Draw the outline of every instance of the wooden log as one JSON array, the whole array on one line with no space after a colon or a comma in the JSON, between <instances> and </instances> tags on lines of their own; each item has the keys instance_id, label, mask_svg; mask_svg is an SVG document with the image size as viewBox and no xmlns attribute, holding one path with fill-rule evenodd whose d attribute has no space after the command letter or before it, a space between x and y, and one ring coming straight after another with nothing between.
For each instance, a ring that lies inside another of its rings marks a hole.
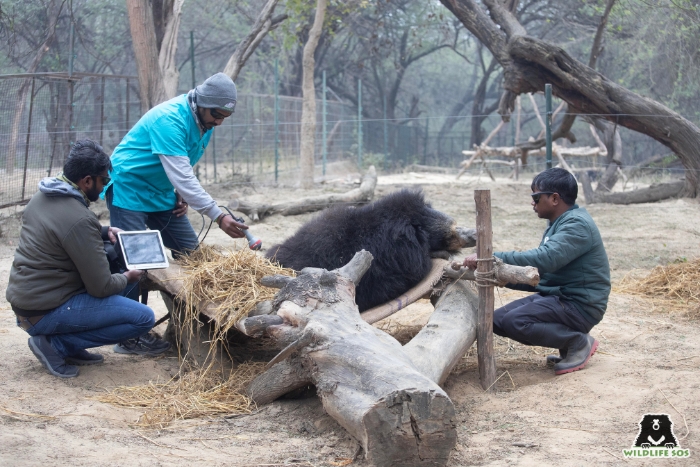
<instances>
[{"instance_id":1,"label":"wooden log","mask_svg":"<svg viewBox=\"0 0 700 467\"><path fill-rule=\"evenodd\" d=\"M419 372L438 384L442 385L450 373L472 345L476 339L478 298L466 281L458 280L449 285L436 304L435 309L428 322L414 338L404 346L404 350Z\"/></svg>"},{"instance_id":2,"label":"wooden log","mask_svg":"<svg viewBox=\"0 0 700 467\"><path fill-rule=\"evenodd\" d=\"M264 405L272 402L276 399L294 390L305 386L312 383L307 371L298 366L294 366L287 361L283 361L278 363L264 373L258 376L246 389L246 394L259 405Z\"/></svg>"},{"instance_id":3,"label":"wooden log","mask_svg":"<svg viewBox=\"0 0 700 467\"><path fill-rule=\"evenodd\" d=\"M251 220L256 221L273 214L280 214L284 216L295 215L322 210L335 204L354 205L367 203L373 199L377 181L376 169L371 165L362 179L360 187L344 193L323 195L305 198L298 200L275 204L254 203L243 200L232 200L227 207L233 210L246 214Z\"/></svg>"},{"instance_id":4,"label":"wooden log","mask_svg":"<svg viewBox=\"0 0 700 467\"><path fill-rule=\"evenodd\" d=\"M490 391L496 378L496 370L493 349L493 323L494 295L493 286L488 286L486 282L478 281L479 293L477 344L479 371L482 388ZM475 197L477 217L477 272L485 276L492 271L492 256L493 258L490 190L475 190Z\"/></svg>"},{"instance_id":5,"label":"wooden log","mask_svg":"<svg viewBox=\"0 0 700 467\"><path fill-rule=\"evenodd\" d=\"M418 300L433 290L433 286L442 278L445 267L448 263L446 260L436 258L432 260L432 266L430 271L424 279L412 289L393 300L384 304L365 311L360 315L365 322L372 324L393 314Z\"/></svg>"},{"instance_id":6,"label":"wooden log","mask_svg":"<svg viewBox=\"0 0 700 467\"><path fill-rule=\"evenodd\" d=\"M361 319L354 301L355 283L369 267L371 255L363 250L345 267L332 272L309 268L278 292L275 302L280 308L279 314L302 342L283 356L287 358L277 363L255 380L248 388L256 403L264 403L283 391L277 385L268 391L265 384L272 384L281 376L298 384L308 380L314 384L325 409L334 419L359 441L370 463L377 466L444 466L456 441L453 405L446 393L433 381L418 371L399 343L389 335L373 327ZM292 302L292 306L281 312L284 304Z\"/></svg>"},{"instance_id":7,"label":"wooden log","mask_svg":"<svg viewBox=\"0 0 700 467\"><path fill-rule=\"evenodd\" d=\"M403 171L404 173L417 172L434 173L447 174L452 173L453 169L445 167L432 166L428 166L416 164L411 164L406 167Z\"/></svg>"},{"instance_id":8,"label":"wooden log","mask_svg":"<svg viewBox=\"0 0 700 467\"><path fill-rule=\"evenodd\" d=\"M283 319L276 315L259 315L257 316L249 317L239 320L236 324L236 328L245 335L252 337L259 337L263 335L266 329L270 326L279 325L283 324Z\"/></svg>"},{"instance_id":9,"label":"wooden log","mask_svg":"<svg viewBox=\"0 0 700 467\"><path fill-rule=\"evenodd\" d=\"M494 277L497 286L501 287L507 284L525 284L535 286L539 283L540 277L537 268L529 266L522 267L507 264L498 258L495 258L495 262L493 266L494 272ZM455 261L450 264L450 267L445 269L446 275L451 278L456 279L462 279L472 281L476 280L475 271L462 267L462 263Z\"/></svg>"}]
</instances>

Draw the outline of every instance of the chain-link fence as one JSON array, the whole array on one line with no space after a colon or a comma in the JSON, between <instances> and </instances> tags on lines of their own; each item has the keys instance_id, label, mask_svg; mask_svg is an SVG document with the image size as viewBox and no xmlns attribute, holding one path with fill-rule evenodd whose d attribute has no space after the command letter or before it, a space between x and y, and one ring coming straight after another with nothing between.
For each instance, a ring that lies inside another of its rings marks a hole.
<instances>
[{"instance_id":1,"label":"chain-link fence","mask_svg":"<svg viewBox=\"0 0 700 467\"><path fill-rule=\"evenodd\" d=\"M135 77L79 74L70 77L66 74L36 74L32 75L8 75L0 77L0 92L4 97L0 103L0 207L23 202L35 192L39 179L60 171L72 142L78 139L89 138L99 142L107 148L113 148L139 116L138 82Z\"/></svg>"},{"instance_id":2,"label":"chain-link fence","mask_svg":"<svg viewBox=\"0 0 700 467\"><path fill-rule=\"evenodd\" d=\"M35 192L38 181L43 177L60 171L71 144L78 139L89 138L99 142L109 154L141 115L138 81L134 76L53 73L44 74L0 76L0 92L4 97L0 103L0 207L23 203ZM457 117L460 121L448 132L434 130L447 116L431 116L398 123L383 119L360 119L354 106L335 100L324 102L318 97L315 159L319 174L327 163L348 160L364 167L370 164L390 170L416 164L458 168L471 139L471 117ZM243 175L257 181L272 181L278 177L295 178L299 167L302 99L297 97L240 94L235 114L216 129L203 158L195 169L202 184L224 181ZM668 152L660 144L641 134L621 129L625 143L624 164L633 163L650 155ZM515 141L515 126L512 121L489 142L493 146L512 146ZM576 145L595 145L586 124L578 118L573 131L581 137ZM535 119L531 118L531 128L523 127L522 138L540 131ZM573 160L577 167L600 164L605 161ZM530 170L540 170L545 162L530 158ZM494 128L499 117L491 116L483 124L483 128Z\"/></svg>"}]
</instances>

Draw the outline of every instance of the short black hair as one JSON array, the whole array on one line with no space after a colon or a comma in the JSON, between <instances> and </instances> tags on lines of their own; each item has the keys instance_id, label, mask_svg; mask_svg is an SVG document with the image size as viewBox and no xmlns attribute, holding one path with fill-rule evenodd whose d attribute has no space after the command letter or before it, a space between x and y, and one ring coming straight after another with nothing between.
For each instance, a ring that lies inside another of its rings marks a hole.
<instances>
[{"instance_id":1,"label":"short black hair","mask_svg":"<svg viewBox=\"0 0 700 467\"><path fill-rule=\"evenodd\" d=\"M99 144L89 139L76 141L72 147L63 167L63 172L66 178L76 183L87 175L99 175L112 169L110 158Z\"/></svg>"},{"instance_id":2,"label":"short black hair","mask_svg":"<svg viewBox=\"0 0 700 467\"><path fill-rule=\"evenodd\" d=\"M531 188L533 191L550 192L558 193L564 203L570 206L576 203L578 192L578 185L573 175L565 169L559 168L552 168L544 171L535 176L532 182Z\"/></svg>"}]
</instances>

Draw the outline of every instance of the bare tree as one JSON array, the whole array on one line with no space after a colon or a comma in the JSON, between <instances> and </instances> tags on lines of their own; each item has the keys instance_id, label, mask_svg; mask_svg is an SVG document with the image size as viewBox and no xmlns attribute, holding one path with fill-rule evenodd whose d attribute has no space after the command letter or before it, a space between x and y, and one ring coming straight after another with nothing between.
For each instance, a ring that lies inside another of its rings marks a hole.
<instances>
[{"instance_id":1,"label":"bare tree","mask_svg":"<svg viewBox=\"0 0 700 467\"><path fill-rule=\"evenodd\" d=\"M241 41L225 67L223 72L229 76L235 81L241 69L265 36L287 18L286 13L273 18L272 15L279 0L268 0L262 9L248 35Z\"/></svg>"},{"instance_id":2,"label":"bare tree","mask_svg":"<svg viewBox=\"0 0 700 467\"><path fill-rule=\"evenodd\" d=\"M19 89L12 123L12 127L6 163L6 170L9 175L14 171L15 158L20 138L20 127L24 113L25 101L30 89L31 80L26 78ZM47 32L44 41L39 45L26 73L35 73L41 61L50 48L55 39L56 29L60 14L66 1L50 0L47 8L48 18Z\"/></svg>"},{"instance_id":3,"label":"bare tree","mask_svg":"<svg viewBox=\"0 0 700 467\"><path fill-rule=\"evenodd\" d=\"M303 54L303 102L301 124L301 152L300 156L301 174L301 187L307 189L313 187L314 175L314 158L316 123L316 105L314 79L315 61L314 56L323 27L327 3L327 0L317 0L316 10L314 20Z\"/></svg>"},{"instance_id":4,"label":"bare tree","mask_svg":"<svg viewBox=\"0 0 700 467\"><path fill-rule=\"evenodd\" d=\"M491 52L504 69L504 85L505 91L500 100L499 112L504 120L508 120L513 109L516 96L523 93L543 91L546 83L552 84L553 93L568 103L570 109L577 113L600 115L614 123L650 136L677 153L686 169L684 195L696 197L700 192L700 128L662 104L633 92L610 80L600 73L573 58L564 50L543 40L528 35L526 30L500 0L483 0L484 8L475 0L440 0Z\"/></svg>"},{"instance_id":5,"label":"bare tree","mask_svg":"<svg viewBox=\"0 0 700 467\"><path fill-rule=\"evenodd\" d=\"M133 45L136 58L141 94L141 111L145 112L154 106L176 95L179 73L176 61L177 39L184 0L127 0L127 4ZM268 32L272 30L288 16L283 14L273 19L271 16L279 0L267 0L250 33L242 40L229 60L224 70L232 79L236 79L242 67Z\"/></svg>"}]
</instances>

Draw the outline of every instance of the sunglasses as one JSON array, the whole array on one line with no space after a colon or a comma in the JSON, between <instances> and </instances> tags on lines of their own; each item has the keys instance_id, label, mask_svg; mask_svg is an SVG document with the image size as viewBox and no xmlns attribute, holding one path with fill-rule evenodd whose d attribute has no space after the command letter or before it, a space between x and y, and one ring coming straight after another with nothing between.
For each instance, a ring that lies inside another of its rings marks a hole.
<instances>
[{"instance_id":1,"label":"sunglasses","mask_svg":"<svg viewBox=\"0 0 700 467\"><path fill-rule=\"evenodd\" d=\"M107 176L96 175L92 175L93 178L100 177L102 181L102 184L106 186L107 185L111 182L111 177Z\"/></svg>"},{"instance_id":2,"label":"sunglasses","mask_svg":"<svg viewBox=\"0 0 700 467\"><path fill-rule=\"evenodd\" d=\"M539 204L538 203L542 195L550 195L556 193L554 192L535 192L537 193L532 193L531 196L535 204Z\"/></svg>"},{"instance_id":3,"label":"sunglasses","mask_svg":"<svg viewBox=\"0 0 700 467\"><path fill-rule=\"evenodd\" d=\"M215 109L211 108L210 110L210 114L213 118L218 120L220 119L222 120L230 116L232 114L228 114L226 115L222 113L221 113Z\"/></svg>"}]
</instances>

